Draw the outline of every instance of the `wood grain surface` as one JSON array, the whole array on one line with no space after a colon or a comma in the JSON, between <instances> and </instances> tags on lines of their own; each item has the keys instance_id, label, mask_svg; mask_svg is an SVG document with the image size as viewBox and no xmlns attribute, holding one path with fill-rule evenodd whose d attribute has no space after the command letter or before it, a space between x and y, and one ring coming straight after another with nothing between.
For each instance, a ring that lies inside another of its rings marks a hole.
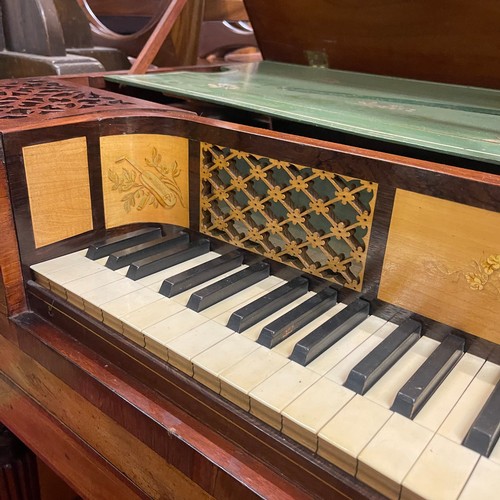
<instances>
[{"instance_id":1,"label":"wood grain surface","mask_svg":"<svg viewBox=\"0 0 500 500\"><path fill-rule=\"evenodd\" d=\"M116 494L129 499L146 498L131 482L127 485L123 478L117 477L117 471L112 471L111 467L94 451L84 445L76 436L72 435L55 419L47 412L48 408L43 407L33 400L9 379L1 374L0 379L0 419L41 458L52 467L56 468L59 475L80 494L87 498L104 499L114 498Z\"/></svg>"},{"instance_id":2,"label":"wood grain surface","mask_svg":"<svg viewBox=\"0 0 500 500\"><path fill-rule=\"evenodd\" d=\"M169 223L185 227L189 227L189 186L188 139L181 137L176 137L163 134L131 134L101 137L100 141L101 155L101 178L103 189L105 224L108 228L139 222Z\"/></svg>"},{"instance_id":3,"label":"wood grain surface","mask_svg":"<svg viewBox=\"0 0 500 500\"><path fill-rule=\"evenodd\" d=\"M23 148L23 155L35 244L37 248L92 230L92 207L89 180L86 137L79 137L60 141L49 142Z\"/></svg>"},{"instance_id":4,"label":"wood grain surface","mask_svg":"<svg viewBox=\"0 0 500 500\"><path fill-rule=\"evenodd\" d=\"M500 225L500 214L403 190L397 190L383 267L379 294L379 298L418 313L435 320L499 344L500 338L498 327L500 320L500 234L497 229Z\"/></svg>"},{"instance_id":5,"label":"wood grain surface","mask_svg":"<svg viewBox=\"0 0 500 500\"><path fill-rule=\"evenodd\" d=\"M495 88L500 88L500 74L498 60L500 48L500 37L497 24L500 13L500 5L494 0L486 0L479 3L472 3L466 0L444 0L437 5L431 1L413 2L409 0L378 0L367 3L362 0L346 2L338 0L313 0L306 4L300 0L245 0L245 5L254 29L259 46L265 59L302 64L308 64L307 51L324 53L329 67L346 70Z\"/></svg>"},{"instance_id":6,"label":"wood grain surface","mask_svg":"<svg viewBox=\"0 0 500 500\"><path fill-rule=\"evenodd\" d=\"M4 164L0 160L0 232L2 236L0 239L0 313L6 314L14 314L21 311L25 306L25 300L17 240L15 230L10 202L10 197L8 189L6 173Z\"/></svg>"},{"instance_id":7,"label":"wood grain surface","mask_svg":"<svg viewBox=\"0 0 500 500\"><path fill-rule=\"evenodd\" d=\"M89 451L102 456L102 460L89 459L86 466L90 468L98 466L103 469L103 459L114 465L116 478L106 488L108 492L125 490L122 483L134 485L136 490L143 491L146 495L155 498L166 497L207 498L207 494L144 444L121 427L113 420L32 360L0 338L7 363L4 368L4 373L19 387L28 394L44 409L49 412L63 425L70 429L81 443L73 446L76 454L83 443L90 447ZM106 498L105 493L97 493L101 488L101 484L95 485L85 478L87 472L81 467L78 477L73 478L72 485L80 491L83 485L94 488L90 497ZM60 457L46 458L60 465L66 447L59 448L50 446L48 436L45 436L46 442L37 444L35 451L43 455L60 453ZM31 422L18 422L19 427L30 424L34 427L31 432L37 437L44 432L41 427L29 413L25 418L31 418ZM14 406L10 412L16 414L22 410ZM33 442L38 440L33 436ZM110 476L109 470L106 475Z\"/></svg>"}]
</instances>

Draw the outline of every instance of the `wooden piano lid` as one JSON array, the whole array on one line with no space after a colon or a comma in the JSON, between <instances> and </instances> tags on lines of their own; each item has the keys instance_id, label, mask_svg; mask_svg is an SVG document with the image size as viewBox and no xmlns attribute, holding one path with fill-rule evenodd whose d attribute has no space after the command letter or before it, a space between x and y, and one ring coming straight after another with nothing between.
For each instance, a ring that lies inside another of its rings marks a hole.
<instances>
[{"instance_id":1,"label":"wooden piano lid","mask_svg":"<svg viewBox=\"0 0 500 500\"><path fill-rule=\"evenodd\" d=\"M396 78L266 61L241 65L210 73L181 71L143 75L109 75L108 80L157 91L171 95L214 103L334 131L339 131L360 136L494 164L500 164L500 154L498 146L500 142L500 91Z\"/></svg>"},{"instance_id":2,"label":"wooden piano lid","mask_svg":"<svg viewBox=\"0 0 500 500\"><path fill-rule=\"evenodd\" d=\"M330 68L456 84L500 88L500 32L497 27L500 16L500 4L495 0L472 2L465 0L422 1L402 0L391 1L333 0L244 0L245 5L260 49L265 60L307 65L323 64Z\"/></svg>"}]
</instances>

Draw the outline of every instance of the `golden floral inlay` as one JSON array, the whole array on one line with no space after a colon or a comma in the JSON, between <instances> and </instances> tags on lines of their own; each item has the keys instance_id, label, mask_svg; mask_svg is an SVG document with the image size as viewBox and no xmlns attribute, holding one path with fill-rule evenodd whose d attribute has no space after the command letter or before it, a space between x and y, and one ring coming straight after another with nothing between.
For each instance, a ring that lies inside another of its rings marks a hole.
<instances>
[{"instance_id":1,"label":"golden floral inlay","mask_svg":"<svg viewBox=\"0 0 500 500\"><path fill-rule=\"evenodd\" d=\"M482 292L494 296L500 297L500 254L492 254L478 260L474 260L467 266L461 269L450 269L449 266L442 262L431 260L430 259L424 263L427 272L431 275L439 275L444 277L451 282L458 283L462 282L464 287L465 286L474 292Z\"/></svg>"},{"instance_id":2,"label":"golden floral inlay","mask_svg":"<svg viewBox=\"0 0 500 500\"><path fill-rule=\"evenodd\" d=\"M497 273L500 269L500 254L498 255L491 255L484 260L474 263L475 271L470 271L465 273L465 278L471 289L479 291L483 290L488 285L495 287L496 290L499 291L498 285L500 285L499 274Z\"/></svg>"},{"instance_id":3,"label":"golden floral inlay","mask_svg":"<svg viewBox=\"0 0 500 500\"><path fill-rule=\"evenodd\" d=\"M181 174L176 160L166 163L162 162L162 156L154 146L151 152L151 157L143 159L145 163L142 167L137 165L125 156L115 161L116 168L110 168L107 173L112 185L112 189L125 194L121 199L125 212L130 212L132 208L140 211L147 205L151 205L156 208L161 207L168 209L174 207L178 201L184 207L181 190L176 179Z\"/></svg>"}]
</instances>

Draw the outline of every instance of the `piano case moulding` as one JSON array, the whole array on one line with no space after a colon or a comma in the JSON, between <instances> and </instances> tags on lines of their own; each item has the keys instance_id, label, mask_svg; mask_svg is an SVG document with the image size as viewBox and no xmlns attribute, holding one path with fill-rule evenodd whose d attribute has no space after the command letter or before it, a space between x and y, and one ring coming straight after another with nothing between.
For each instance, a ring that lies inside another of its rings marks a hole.
<instances>
[{"instance_id":1,"label":"piano case moulding","mask_svg":"<svg viewBox=\"0 0 500 500\"><path fill-rule=\"evenodd\" d=\"M348 187L371 186L369 191L376 192L376 200L363 206L371 211L369 242L364 240L363 280L339 291L347 303L362 295L384 314L418 317L437 337L452 327L462 329L471 350L486 354L499 341L490 330L483 333L481 322L463 323L469 314L456 314L456 301L444 297L444 309L429 312L403 294L401 298L391 285L402 280L384 266L384 258L393 253L399 242L412 236L405 220L414 218L423 202L429 202L431 214L423 213L424 226L438 224L441 234L467 239L472 230L488 255L498 251L498 244L485 236L498 220L499 180L497 176L216 121L174 111L158 105L49 80L6 82L7 93L41 85L47 96L75 95L85 105L75 110L65 102L45 108L29 96L13 104L1 121L3 150L2 167L2 234L0 262L8 318L2 317L3 368L2 381L7 398L1 419L65 476L73 486L88 494L89 480L79 484L76 469L61 462L62 458L50 455L25 419L16 423L16 405L8 406L14 397L26 408L35 408L60 441L70 440L79 459L101 464L99 472L90 464L88 472L114 478L137 493L153 494L166 485L144 477L155 459L181 487L201 495L230 496L236 492L252 495L377 496L374 491L216 395L110 329L31 281L30 265L83 248L108 232L119 233L140 223L180 224L220 241L223 235L210 226L222 209L215 204L214 215L204 213L206 199L228 199L221 184L209 187L203 184L213 163L230 164L229 153L251 161L255 171L261 166L288 170L294 183L301 171L313 176L331 173L340 178L346 191L338 188L339 201L355 198ZM105 179L125 190L132 166L110 173L108 153L113 161L124 147L128 165L137 164L151 172L165 163L157 157L178 154L168 165L170 176L177 166L188 176L187 185L176 184L176 197L155 198L166 218L141 212L139 221L132 205L121 220L111 217ZM31 381L38 376L53 393L77 399L83 410L124 439L113 441L116 448L105 450L88 428L80 427ZM140 448L137 465L144 467L144 475L116 458L125 439ZM57 217L51 220L47 207L37 205L36 189L44 189L44 203L56 201ZM66 181L79 178L79 183L69 196L55 187L60 176ZM456 211L467 226L450 228L443 213ZM228 243L264 253L253 240L244 245L233 237ZM487 227L472 228L482 214L487 218ZM276 182L273 187L279 200L286 186ZM296 260L290 259L295 274L303 272ZM169 211L174 205L181 209L172 221ZM288 259L267 250L280 264ZM421 271L413 268L413 274L404 276L404 284ZM104 146L107 140L115 144L109 151ZM446 264L451 257L441 253ZM436 243L447 249L439 237Z\"/></svg>"}]
</instances>

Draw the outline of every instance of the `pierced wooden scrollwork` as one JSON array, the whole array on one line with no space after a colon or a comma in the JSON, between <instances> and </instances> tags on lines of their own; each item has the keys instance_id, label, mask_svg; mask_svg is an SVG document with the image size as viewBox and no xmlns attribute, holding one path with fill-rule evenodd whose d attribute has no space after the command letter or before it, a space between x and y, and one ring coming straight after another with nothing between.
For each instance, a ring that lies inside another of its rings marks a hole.
<instances>
[{"instance_id":1,"label":"pierced wooden scrollwork","mask_svg":"<svg viewBox=\"0 0 500 500\"><path fill-rule=\"evenodd\" d=\"M86 88L69 86L53 80L35 79L28 80L6 80L0 83L0 119L14 119L25 118L32 115L46 115L56 113L74 113L82 110L120 105L134 105L115 96L98 93Z\"/></svg>"},{"instance_id":2,"label":"pierced wooden scrollwork","mask_svg":"<svg viewBox=\"0 0 500 500\"><path fill-rule=\"evenodd\" d=\"M201 143L201 173L200 227L203 233L242 247L352 289L361 290L376 198L377 187L375 183L231 149L220 146Z\"/></svg>"}]
</instances>

